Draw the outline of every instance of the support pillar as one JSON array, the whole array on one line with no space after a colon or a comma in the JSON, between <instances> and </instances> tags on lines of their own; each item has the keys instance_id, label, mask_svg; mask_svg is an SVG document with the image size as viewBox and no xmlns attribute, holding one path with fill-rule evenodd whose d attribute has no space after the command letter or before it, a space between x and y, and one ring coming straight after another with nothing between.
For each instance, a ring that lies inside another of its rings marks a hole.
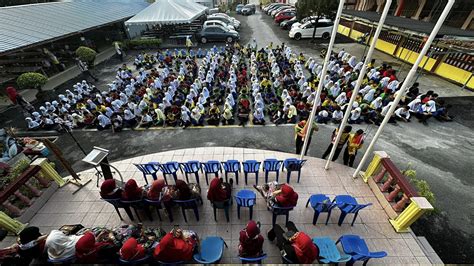
<instances>
[{"instance_id":1,"label":"support pillar","mask_svg":"<svg viewBox=\"0 0 474 266\"><path fill-rule=\"evenodd\" d=\"M386 152L382 151L375 151L374 154L374 156L366 171L363 173L361 173L362 179L363 177L364 182L368 183L368 178L375 175L376 172L378 171L381 164L381 160L384 158L390 158L388 154Z\"/></svg>"},{"instance_id":2,"label":"support pillar","mask_svg":"<svg viewBox=\"0 0 474 266\"><path fill-rule=\"evenodd\" d=\"M423 214L427 211L434 210L433 206L429 203L427 199L423 197L412 197L410 205L397 217L389 220L395 230L399 233L403 232L407 232L409 227Z\"/></svg>"},{"instance_id":3,"label":"support pillar","mask_svg":"<svg viewBox=\"0 0 474 266\"><path fill-rule=\"evenodd\" d=\"M418 6L417 11L416 11L414 16L412 16L412 19L419 20L420 18L420 16L423 10L426 3L426 0L418 0Z\"/></svg>"},{"instance_id":4,"label":"support pillar","mask_svg":"<svg viewBox=\"0 0 474 266\"><path fill-rule=\"evenodd\" d=\"M17 235L28 225L22 223L17 220L12 218L6 214L4 212L0 211L0 227L4 229Z\"/></svg>"},{"instance_id":5,"label":"support pillar","mask_svg":"<svg viewBox=\"0 0 474 266\"><path fill-rule=\"evenodd\" d=\"M394 16L401 16L401 15L403 12L405 4L405 0L398 0L397 3L397 8L394 14Z\"/></svg>"},{"instance_id":6,"label":"support pillar","mask_svg":"<svg viewBox=\"0 0 474 266\"><path fill-rule=\"evenodd\" d=\"M65 186L66 182L60 175L59 175L55 169L51 167L51 166L46 158L39 158L30 164L33 165L37 165L41 167L40 173L41 173L44 177L49 178L57 183L59 187Z\"/></svg>"}]
</instances>

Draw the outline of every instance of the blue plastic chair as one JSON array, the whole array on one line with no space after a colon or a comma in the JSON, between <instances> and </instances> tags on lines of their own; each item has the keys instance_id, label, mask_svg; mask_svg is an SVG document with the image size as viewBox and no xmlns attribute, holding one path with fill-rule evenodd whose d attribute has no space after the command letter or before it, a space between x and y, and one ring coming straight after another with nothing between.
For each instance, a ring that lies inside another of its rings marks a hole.
<instances>
[{"instance_id":1,"label":"blue plastic chair","mask_svg":"<svg viewBox=\"0 0 474 266\"><path fill-rule=\"evenodd\" d=\"M256 193L253 191L244 189L237 192L235 198L237 205L237 211L238 219L240 219L240 208L243 207L248 207L249 209L249 220L252 220L253 212L253 207L256 203Z\"/></svg>"},{"instance_id":2,"label":"blue plastic chair","mask_svg":"<svg viewBox=\"0 0 474 266\"><path fill-rule=\"evenodd\" d=\"M239 259L240 259L243 265L245 263L250 264L261 264L263 260L267 258L267 254L265 253L259 256L260 257L255 257L251 258L241 257L239 255Z\"/></svg>"},{"instance_id":3,"label":"blue plastic chair","mask_svg":"<svg viewBox=\"0 0 474 266\"><path fill-rule=\"evenodd\" d=\"M226 161L221 163L224 170L224 171L226 182L228 182L228 173L234 173L236 180L236 184L238 184L240 168L240 162L236 160L228 160Z\"/></svg>"},{"instance_id":4,"label":"blue plastic chair","mask_svg":"<svg viewBox=\"0 0 474 266\"><path fill-rule=\"evenodd\" d=\"M146 164L134 164L142 173L146 183L147 185L148 183L146 176L147 175L151 175L153 179L153 180L157 180L157 173L159 169L159 163L150 163Z\"/></svg>"},{"instance_id":5,"label":"blue plastic chair","mask_svg":"<svg viewBox=\"0 0 474 266\"><path fill-rule=\"evenodd\" d=\"M122 264L129 265L133 265L146 264L151 257L150 255L146 255L146 256L140 259L136 260L130 260L132 261L125 260L121 258L119 258L119 263Z\"/></svg>"},{"instance_id":6,"label":"blue plastic chair","mask_svg":"<svg viewBox=\"0 0 474 266\"><path fill-rule=\"evenodd\" d=\"M191 209L193 210L197 221L199 221L199 214L198 207L198 203L200 200L202 205L202 199L197 198L186 200L173 200L173 202L177 204L181 208L184 219L187 224L186 209Z\"/></svg>"},{"instance_id":7,"label":"blue plastic chair","mask_svg":"<svg viewBox=\"0 0 474 266\"><path fill-rule=\"evenodd\" d=\"M342 223L347 215L348 214L353 212L354 216L351 226L353 226L354 223L360 210L371 205L372 205L372 203L364 204L358 204L356 199L353 197L349 195L337 195L333 201L341 211L341 214L339 218L338 224L340 227Z\"/></svg>"},{"instance_id":8,"label":"blue plastic chair","mask_svg":"<svg viewBox=\"0 0 474 266\"><path fill-rule=\"evenodd\" d=\"M255 160L247 160L243 162L242 161L244 175L245 177L245 183L247 186L247 178L249 173L254 173L256 177L256 185L258 185L258 176L261 163Z\"/></svg>"},{"instance_id":9,"label":"blue plastic chair","mask_svg":"<svg viewBox=\"0 0 474 266\"><path fill-rule=\"evenodd\" d=\"M314 211L313 221L313 225L315 225L316 224L320 213L325 212L327 213L326 226L328 223L329 219L331 215L332 210L336 205L335 203L331 202L330 198L323 194L314 194L312 195L311 195L306 204L307 208L309 203L310 204Z\"/></svg>"},{"instance_id":10,"label":"blue plastic chair","mask_svg":"<svg viewBox=\"0 0 474 266\"><path fill-rule=\"evenodd\" d=\"M208 236L201 242L200 251L199 253L194 254L193 259L198 263L205 264L209 264L218 263L221 259L223 255L224 251L224 246L227 247L227 245L224 240L220 237L216 236Z\"/></svg>"},{"instance_id":11,"label":"blue plastic chair","mask_svg":"<svg viewBox=\"0 0 474 266\"><path fill-rule=\"evenodd\" d=\"M215 201L211 202L212 206L213 206L214 218L217 223L216 213L217 215L217 209L222 209L224 210L227 222L231 221L230 220L229 213L229 209L232 204L232 198L231 198L226 201L223 201L219 202Z\"/></svg>"},{"instance_id":12,"label":"blue plastic chair","mask_svg":"<svg viewBox=\"0 0 474 266\"><path fill-rule=\"evenodd\" d=\"M209 185L208 176L208 174L213 174L217 177L219 172L223 172L222 171L221 165L219 161L211 160L207 162L202 162L201 165L202 168L200 168L204 171L207 185Z\"/></svg>"},{"instance_id":13,"label":"blue plastic chair","mask_svg":"<svg viewBox=\"0 0 474 266\"><path fill-rule=\"evenodd\" d=\"M352 264L356 261L363 261L363 265L366 265L368 261L372 258L382 258L388 255L385 251L374 252L370 252L366 243L365 240L356 235L343 235L337 240L336 244L340 242L342 246L345 253L351 255L352 257L351 261L347 264Z\"/></svg>"},{"instance_id":14,"label":"blue plastic chair","mask_svg":"<svg viewBox=\"0 0 474 266\"><path fill-rule=\"evenodd\" d=\"M141 199L137 200L129 201L121 200L121 202L124 206L128 206L134 209L136 215L139 221L142 222L142 221L138 213L138 211L139 209L144 210L150 221L153 221L152 216L150 212L148 207L143 199Z\"/></svg>"},{"instance_id":15,"label":"blue plastic chair","mask_svg":"<svg viewBox=\"0 0 474 266\"><path fill-rule=\"evenodd\" d=\"M75 255L73 255L71 256L66 258L56 259L47 259L48 263L53 264L58 264L63 265L68 264L72 264L75 260L76 259Z\"/></svg>"},{"instance_id":16,"label":"blue plastic chair","mask_svg":"<svg viewBox=\"0 0 474 266\"><path fill-rule=\"evenodd\" d=\"M199 161L187 161L189 162L179 164L180 166L181 171L184 172L187 182L188 183L189 183L188 174L194 174L196 178L196 183L199 184L200 184L199 179L199 170L201 169L201 165Z\"/></svg>"},{"instance_id":17,"label":"blue plastic chair","mask_svg":"<svg viewBox=\"0 0 474 266\"><path fill-rule=\"evenodd\" d=\"M100 198L103 200L114 206L115 209L121 220L123 220L123 219L120 213L119 209L124 209L126 212L128 216L131 221L134 221L134 218L130 208L129 205L125 205L122 203L120 198L114 199L108 199Z\"/></svg>"},{"instance_id":18,"label":"blue plastic chair","mask_svg":"<svg viewBox=\"0 0 474 266\"><path fill-rule=\"evenodd\" d=\"M272 225L274 226L276 223L277 216L281 215L285 215L286 219L286 223L288 223L289 217L289 212L294 209L295 206L287 207L285 207L273 206L271 210L272 210Z\"/></svg>"},{"instance_id":19,"label":"blue plastic chair","mask_svg":"<svg viewBox=\"0 0 474 266\"><path fill-rule=\"evenodd\" d=\"M290 183L290 179L292 171L293 172L298 172L298 176L297 183L301 182L300 181L301 171L301 169L306 162L306 160L301 160L294 158L287 158L289 159L285 159L283 163L284 168L287 170L287 183Z\"/></svg>"},{"instance_id":20,"label":"blue plastic chair","mask_svg":"<svg viewBox=\"0 0 474 266\"><path fill-rule=\"evenodd\" d=\"M173 162L168 162L164 164L160 164L159 167L163 174L166 184L168 184L166 176L168 175L172 175L174 179L175 183L177 179L177 171L180 170L179 163L177 162L171 161Z\"/></svg>"},{"instance_id":21,"label":"blue plastic chair","mask_svg":"<svg viewBox=\"0 0 474 266\"><path fill-rule=\"evenodd\" d=\"M162 220L162 219L161 215L159 211L161 209L163 209L161 202L162 201L156 200L152 200L145 198L144 197L144 202L147 206L151 206L155 208L157 214L161 222ZM171 223L172 219L170 216L170 221Z\"/></svg>"},{"instance_id":22,"label":"blue plastic chair","mask_svg":"<svg viewBox=\"0 0 474 266\"><path fill-rule=\"evenodd\" d=\"M332 264L332 263L336 264L350 261L352 257L349 255L340 253L334 241L328 237L316 237L312 239L313 243L318 247L319 251L319 262L321 262L327 264Z\"/></svg>"},{"instance_id":23,"label":"blue plastic chair","mask_svg":"<svg viewBox=\"0 0 474 266\"><path fill-rule=\"evenodd\" d=\"M264 160L263 165L263 169L265 172L265 183L268 183L268 178L269 172L275 172L276 174L276 182L278 182L279 178L279 173L281 169L283 162L284 161L280 160L269 158L271 159L268 159Z\"/></svg>"}]
</instances>

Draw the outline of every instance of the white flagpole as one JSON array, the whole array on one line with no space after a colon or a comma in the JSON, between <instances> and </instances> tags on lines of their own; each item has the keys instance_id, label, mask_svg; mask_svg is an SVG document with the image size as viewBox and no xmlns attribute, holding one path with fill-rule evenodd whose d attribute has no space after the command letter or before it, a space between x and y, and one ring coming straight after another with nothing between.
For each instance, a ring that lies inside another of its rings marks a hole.
<instances>
[{"instance_id":1,"label":"white flagpole","mask_svg":"<svg viewBox=\"0 0 474 266\"><path fill-rule=\"evenodd\" d=\"M395 110L401 98L405 95L408 85L416 74L417 69L421 62L424 57L428 51L431 45L443 23L446 19L455 1L456 0L449 0L445 7L423 47L417 59L413 65L407 76L404 81L402 86L399 91L383 121L377 131L367 149L356 170L353 175L353 178L357 178L360 171L366 161L371 154L372 149L382 132L385 126Z\"/></svg>"},{"instance_id":2,"label":"white flagpole","mask_svg":"<svg viewBox=\"0 0 474 266\"><path fill-rule=\"evenodd\" d=\"M323 85L323 78L327 71L327 69L331 55L338 29L340 19L342 12L344 6L345 0L339 0L339 4L331 35L330 41L327 50L321 73L317 90L316 95L313 102L313 106L308 122L307 120L308 125L308 129L304 141L303 147L301 151L300 159L301 161L304 157L305 152L308 145L309 137L312 132L312 127L317 108L320 101L320 96L322 91Z\"/></svg>"},{"instance_id":3,"label":"white flagpole","mask_svg":"<svg viewBox=\"0 0 474 266\"><path fill-rule=\"evenodd\" d=\"M378 39L389 10L392 0L387 0L381 16L367 55L363 65L360 71L357 82L354 88L349 102L346 108L345 114L339 127L338 133L335 140L328 159L326 163L325 168L327 170L334 155L338 144L341 138L344 129L348 122L349 117L351 113L353 103L358 93L367 71L367 67L371 60Z\"/></svg>"}]
</instances>

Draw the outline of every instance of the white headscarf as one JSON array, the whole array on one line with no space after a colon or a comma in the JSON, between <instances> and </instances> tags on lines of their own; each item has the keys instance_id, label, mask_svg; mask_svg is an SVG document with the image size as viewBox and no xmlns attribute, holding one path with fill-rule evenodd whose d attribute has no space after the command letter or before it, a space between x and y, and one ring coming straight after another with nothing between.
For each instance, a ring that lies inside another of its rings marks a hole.
<instances>
[{"instance_id":1,"label":"white headscarf","mask_svg":"<svg viewBox=\"0 0 474 266\"><path fill-rule=\"evenodd\" d=\"M62 231L56 230L52 230L49 234L46 240L45 245L49 258L54 260L59 259L63 259L68 258L75 255L75 248L76 242L82 237L74 235L66 236Z\"/></svg>"}]
</instances>

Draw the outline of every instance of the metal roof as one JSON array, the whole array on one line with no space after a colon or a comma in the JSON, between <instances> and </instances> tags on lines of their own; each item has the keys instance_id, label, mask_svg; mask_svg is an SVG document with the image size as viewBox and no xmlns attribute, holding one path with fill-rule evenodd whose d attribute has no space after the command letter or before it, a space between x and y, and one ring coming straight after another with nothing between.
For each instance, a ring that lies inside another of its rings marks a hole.
<instances>
[{"instance_id":1,"label":"metal roof","mask_svg":"<svg viewBox=\"0 0 474 266\"><path fill-rule=\"evenodd\" d=\"M133 16L149 5L145 2L136 3L102 2L55 2L48 3L24 5L7 7L0 8L0 53L53 39L99 26L128 18Z\"/></svg>"},{"instance_id":2,"label":"metal roof","mask_svg":"<svg viewBox=\"0 0 474 266\"><path fill-rule=\"evenodd\" d=\"M421 35L429 35L434 27L435 23L422 21L403 17L393 16L390 15L386 17L385 26L389 27L391 26L397 28L401 30L405 30L420 34ZM440 28L438 35L449 37L466 37L470 38L474 37L474 31L470 30L465 30L445 25ZM343 14L354 17L357 17L361 19L364 19L373 23L377 23L380 18L380 14L370 11L343 10Z\"/></svg>"}]
</instances>

